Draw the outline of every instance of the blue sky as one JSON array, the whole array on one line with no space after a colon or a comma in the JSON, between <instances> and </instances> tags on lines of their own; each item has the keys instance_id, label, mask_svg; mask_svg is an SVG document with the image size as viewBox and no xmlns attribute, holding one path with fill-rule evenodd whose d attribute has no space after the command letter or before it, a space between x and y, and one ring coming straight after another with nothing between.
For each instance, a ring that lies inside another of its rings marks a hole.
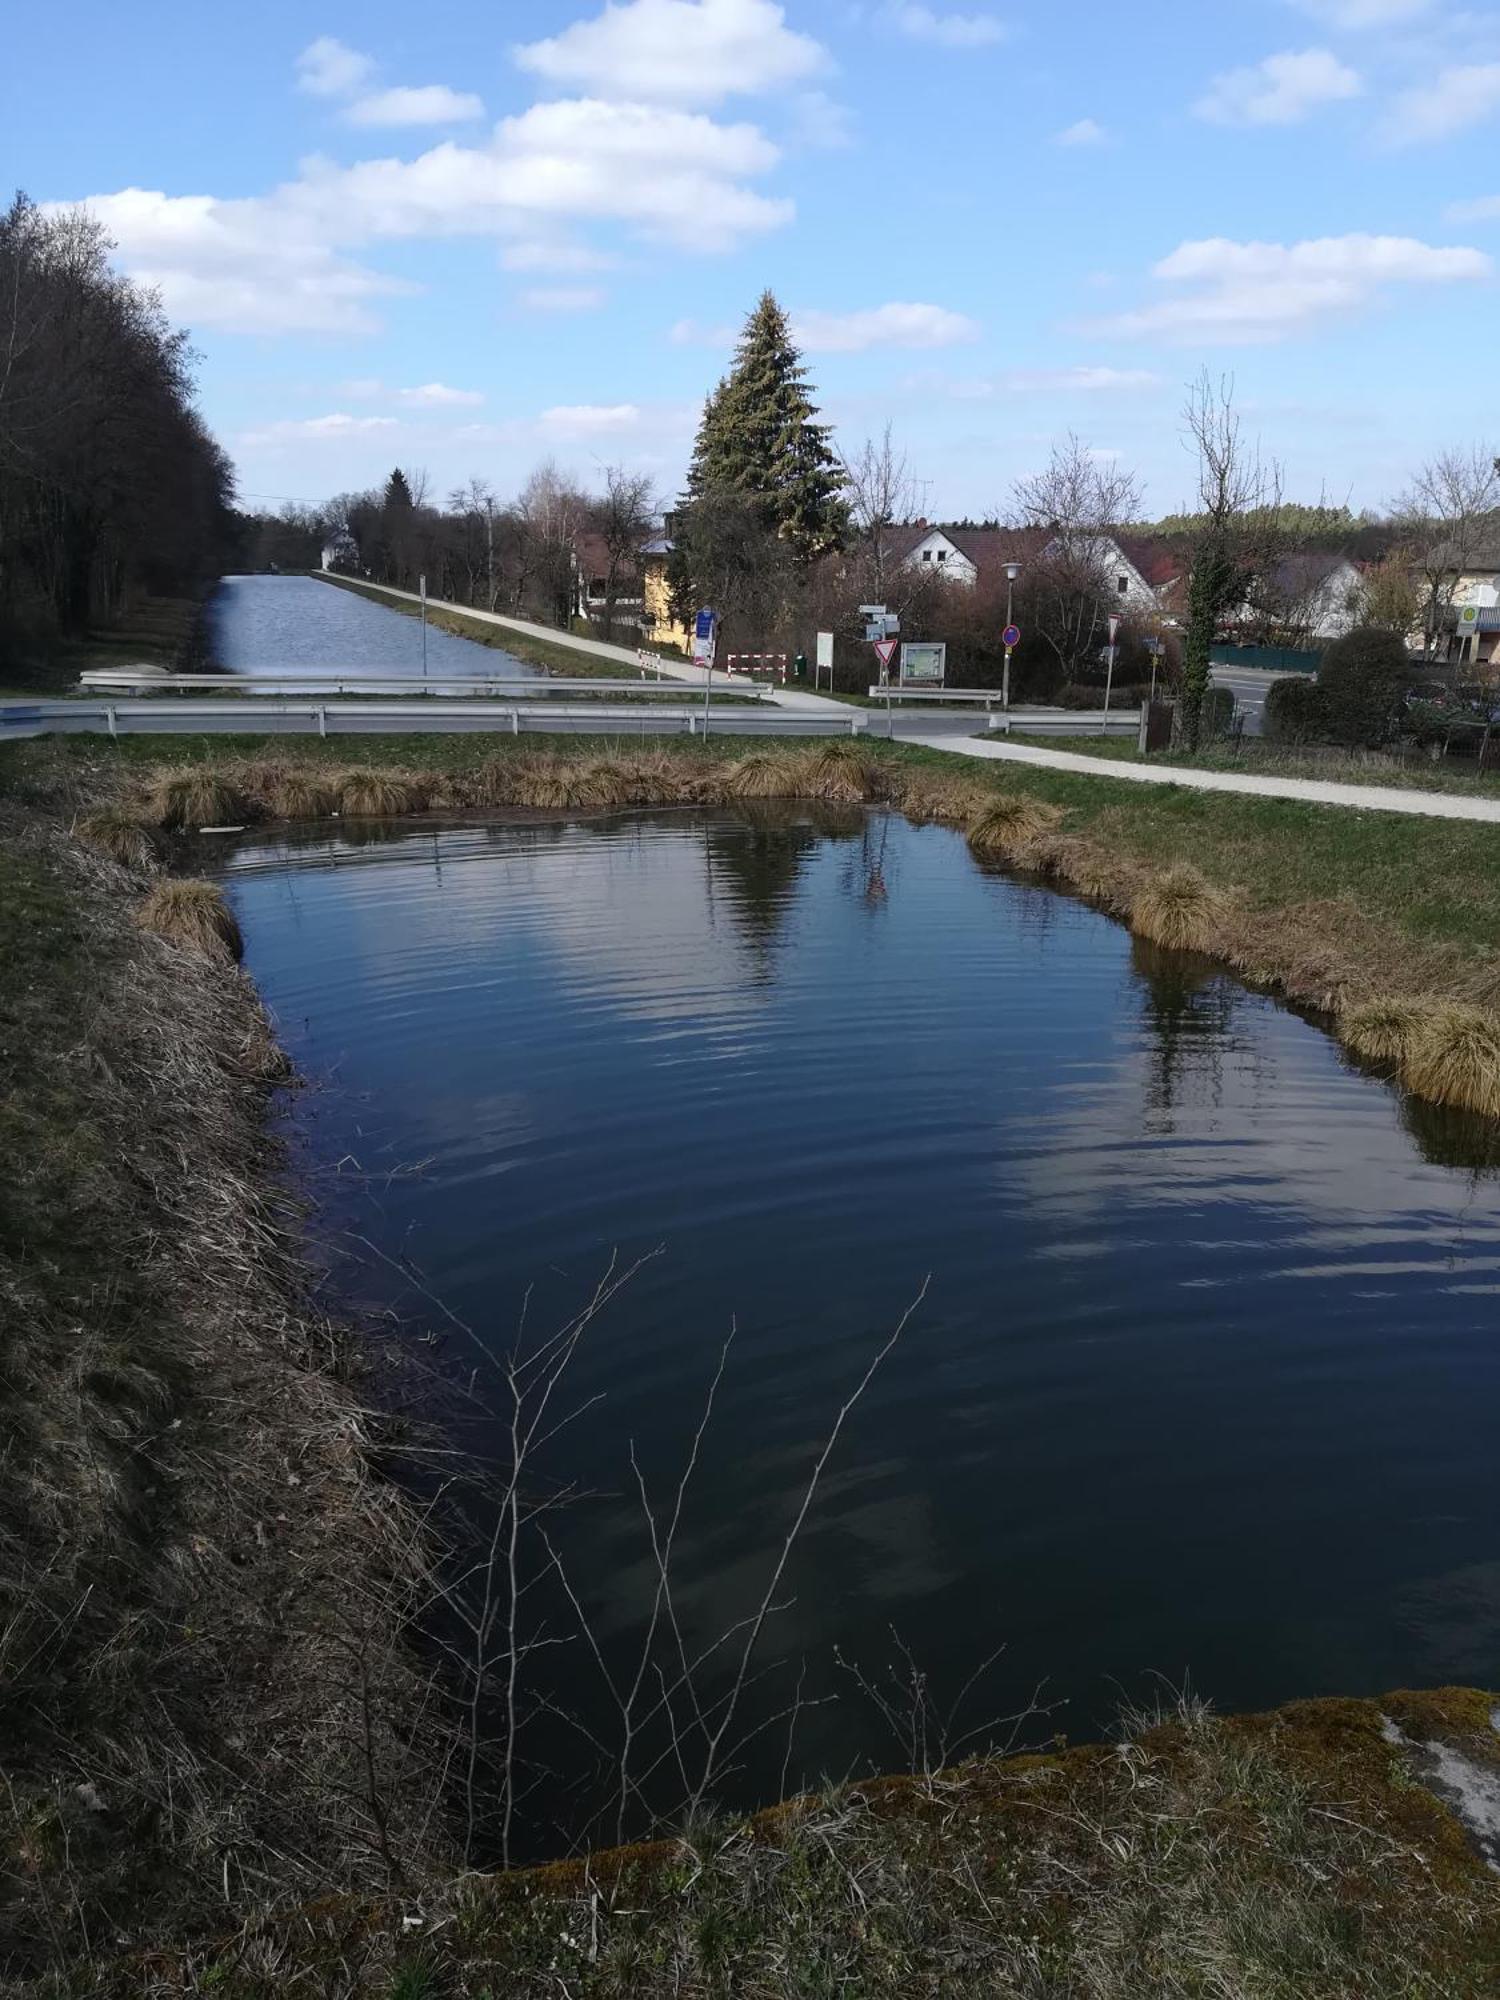
<instances>
[{"instance_id":1,"label":"blue sky","mask_svg":"<svg viewBox=\"0 0 1500 2000\"><path fill-rule=\"evenodd\" d=\"M381 0L321 17L281 0L237 10L158 0L146 10L86 0L62 12L30 7L10 24L0 112L2 178L44 202L90 201L110 228L124 269L155 282L201 352L202 407L235 459L244 493L313 498L380 479L393 462L425 467L436 495L477 474L507 495L547 455L588 478L609 460L642 467L670 494L735 326L766 284L793 313L826 412L849 447L891 422L933 515L996 510L1067 429L1140 471L1153 512L1179 505L1191 490L1179 419L1184 384L1204 366L1232 374L1247 417L1298 493L1381 506L1434 448L1500 435L1500 13L1429 0L1162 0L1129 9L1095 0L1013 0L1001 5L824 0L536 0L418 9Z\"/></svg>"}]
</instances>

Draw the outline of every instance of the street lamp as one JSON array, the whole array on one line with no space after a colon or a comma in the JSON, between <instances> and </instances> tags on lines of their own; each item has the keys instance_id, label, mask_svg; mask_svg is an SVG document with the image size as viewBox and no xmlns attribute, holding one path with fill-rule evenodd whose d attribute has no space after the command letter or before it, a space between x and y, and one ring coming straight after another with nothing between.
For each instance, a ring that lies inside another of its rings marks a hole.
<instances>
[{"instance_id":1,"label":"street lamp","mask_svg":"<svg viewBox=\"0 0 1500 2000\"><path fill-rule=\"evenodd\" d=\"M1005 566L1007 581L1007 600L1006 631L1010 630L1013 623L1013 596L1014 584L1020 573L1021 564L1009 561ZM1007 711L1010 706L1010 683L1011 647L1007 644L1004 652L1002 698L1002 708Z\"/></svg>"}]
</instances>

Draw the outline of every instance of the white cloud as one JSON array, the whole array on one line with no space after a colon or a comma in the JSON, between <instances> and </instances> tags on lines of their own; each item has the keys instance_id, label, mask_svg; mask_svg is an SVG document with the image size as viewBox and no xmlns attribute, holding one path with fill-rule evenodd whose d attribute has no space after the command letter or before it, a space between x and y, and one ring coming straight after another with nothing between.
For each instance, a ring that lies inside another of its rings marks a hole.
<instances>
[{"instance_id":1,"label":"white cloud","mask_svg":"<svg viewBox=\"0 0 1500 2000\"><path fill-rule=\"evenodd\" d=\"M618 264L617 258L586 245L565 241L529 240L507 245L500 254L501 267L514 272L584 273L612 269Z\"/></svg>"},{"instance_id":2,"label":"white cloud","mask_svg":"<svg viewBox=\"0 0 1500 2000\"><path fill-rule=\"evenodd\" d=\"M817 41L786 26L783 7L766 0L609 0L600 16L575 23L556 36L513 49L518 66L552 84L580 88L598 96L648 102L712 104L734 94L752 94L785 87L824 69L828 56Z\"/></svg>"},{"instance_id":3,"label":"white cloud","mask_svg":"<svg viewBox=\"0 0 1500 2000\"><path fill-rule=\"evenodd\" d=\"M1500 194L1450 204L1445 211L1445 219L1451 222L1460 223L1500 220Z\"/></svg>"},{"instance_id":4,"label":"white cloud","mask_svg":"<svg viewBox=\"0 0 1500 2000\"><path fill-rule=\"evenodd\" d=\"M1020 390L1042 389L1064 392L1113 394L1159 386L1162 378L1153 371L1141 369L1122 369L1106 366L1080 365L1065 369L1030 371L1014 371L1007 379L1007 386Z\"/></svg>"},{"instance_id":5,"label":"white cloud","mask_svg":"<svg viewBox=\"0 0 1500 2000\"><path fill-rule=\"evenodd\" d=\"M1387 127L1390 143L1397 145L1446 139L1481 123L1500 110L1500 62L1452 66L1443 70L1429 83L1417 86L1398 96L1389 114Z\"/></svg>"},{"instance_id":6,"label":"white cloud","mask_svg":"<svg viewBox=\"0 0 1500 2000\"><path fill-rule=\"evenodd\" d=\"M423 407L479 406L486 400L482 392L459 389L439 382L429 383L395 391L396 400L407 405Z\"/></svg>"},{"instance_id":7,"label":"white cloud","mask_svg":"<svg viewBox=\"0 0 1500 2000\"><path fill-rule=\"evenodd\" d=\"M1054 144L1069 148L1087 148L1103 144L1107 136L1104 128L1092 118L1083 118L1057 132L1054 136Z\"/></svg>"},{"instance_id":8,"label":"white cloud","mask_svg":"<svg viewBox=\"0 0 1500 2000\"><path fill-rule=\"evenodd\" d=\"M987 14L940 13L924 4L899 4L888 7L887 18L897 31L910 38L953 50L969 50L996 45L1008 38L1010 31L1003 22Z\"/></svg>"},{"instance_id":9,"label":"white cloud","mask_svg":"<svg viewBox=\"0 0 1500 2000\"><path fill-rule=\"evenodd\" d=\"M1353 234L1286 245L1213 239L1185 242L1153 268L1153 276L1169 284L1193 288L1181 295L1106 321L1102 330L1126 335L1158 335L1197 342L1242 343L1276 340L1373 303L1391 287L1410 284L1426 286L1487 278L1493 271L1492 259L1475 248L1431 246L1414 239Z\"/></svg>"},{"instance_id":10,"label":"white cloud","mask_svg":"<svg viewBox=\"0 0 1500 2000\"><path fill-rule=\"evenodd\" d=\"M537 420L541 429L561 435L574 437L616 433L634 428L640 422L641 412L638 406L627 403L610 406L586 405L561 405L544 410Z\"/></svg>"},{"instance_id":11,"label":"white cloud","mask_svg":"<svg viewBox=\"0 0 1500 2000\"><path fill-rule=\"evenodd\" d=\"M476 94L456 91L443 84L391 88L357 100L344 114L347 123L362 127L409 127L463 122L483 116L483 101Z\"/></svg>"},{"instance_id":12,"label":"white cloud","mask_svg":"<svg viewBox=\"0 0 1500 2000\"><path fill-rule=\"evenodd\" d=\"M603 305L606 295L601 288L584 286L531 287L519 293L519 302L526 310L542 312L580 312L594 310Z\"/></svg>"},{"instance_id":13,"label":"white cloud","mask_svg":"<svg viewBox=\"0 0 1500 2000\"><path fill-rule=\"evenodd\" d=\"M1211 81L1208 91L1193 107L1196 116L1209 122L1238 126L1288 125L1302 121L1321 105L1350 99L1362 93L1360 76L1326 49L1274 54L1255 66L1224 72Z\"/></svg>"},{"instance_id":14,"label":"white cloud","mask_svg":"<svg viewBox=\"0 0 1500 2000\"><path fill-rule=\"evenodd\" d=\"M233 200L128 189L86 200L117 242L121 264L132 274L160 287L173 318L245 332L363 332L378 326L370 302L413 290L411 285L349 261L346 250L386 239L487 236L517 245L522 259L572 226L589 223L628 232L654 245L702 253L725 251L791 220L791 201L762 194L746 184L780 159L777 147L753 124L719 124L704 114L614 102L566 100L541 104L502 122L483 146L444 141L410 160L393 157L341 166L324 158L305 162L298 178L261 197Z\"/></svg>"},{"instance_id":15,"label":"white cloud","mask_svg":"<svg viewBox=\"0 0 1500 2000\"><path fill-rule=\"evenodd\" d=\"M1303 11L1335 27L1354 31L1402 24L1429 10L1434 0L1294 0Z\"/></svg>"},{"instance_id":16,"label":"white cloud","mask_svg":"<svg viewBox=\"0 0 1500 2000\"><path fill-rule=\"evenodd\" d=\"M738 330L730 324L705 325L690 318L681 318L672 325L669 332L671 344L723 348L733 346L738 337Z\"/></svg>"},{"instance_id":17,"label":"white cloud","mask_svg":"<svg viewBox=\"0 0 1500 2000\"><path fill-rule=\"evenodd\" d=\"M892 302L880 306L841 314L815 310L795 313L792 317L792 335L799 345L812 352L856 352L879 346L905 348L939 348L977 339L980 330L976 322L965 315L931 304Z\"/></svg>"},{"instance_id":18,"label":"white cloud","mask_svg":"<svg viewBox=\"0 0 1500 2000\"><path fill-rule=\"evenodd\" d=\"M334 412L320 417L300 420L280 420L262 429L241 434L239 441L244 446L276 445L304 441L339 441L399 427L396 419L382 416L355 416L345 412Z\"/></svg>"},{"instance_id":19,"label":"white cloud","mask_svg":"<svg viewBox=\"0 0 1500 2000\"><path fill-rule=\"evenodd\" d=\"M373 59L348 47L333 37L321 36L302 51L296 62L299 89L307 94L328 97L348 95L358 90L374 71Z\"/></svg>"}]
</instances>

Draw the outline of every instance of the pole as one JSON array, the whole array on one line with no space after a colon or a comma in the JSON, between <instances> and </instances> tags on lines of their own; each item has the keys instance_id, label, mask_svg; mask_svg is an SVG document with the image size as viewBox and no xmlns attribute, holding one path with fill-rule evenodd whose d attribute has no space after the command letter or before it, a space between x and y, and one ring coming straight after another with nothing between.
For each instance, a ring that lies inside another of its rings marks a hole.
<instances>
[{"instance_id":1,"label":"pole","mask_svg":"<svg viewBox=\"0 0 1500 2000\"><path fill-rule=\"evenodd\" d=\"M1104 708L1104 725L1101 733L1107 737L1113 672L1115 664L1116 648L1113 642L1108 648L1107 661L1107 675Z\"/></svg>"},{"instance_id":2,"label":"pole","mask_svg":"<svg viewBox=\"0 0 1500 2000\"><path fill-rule=\"evenodd\" d=\"M709 637L708 650L705 655L705 689L703 723L704 737L706 741L710 732L710 703L714 652L716 648L716 634Z\"/></svg>"},{"instance_id":3,"label":"pole","mask_svg":"<svg viewBox=\"0 0 1500 2000\"><path fill-rule=\"evenodd\" d=\"M486 498L487 551L487 608L493 613L495 604L493 565L493 499Z\"/></svg>"},{"instance_id":4,"label":"pole","mask_svg":"<svg viewBox=\"0 0 1500 2000\"><path fill-rule=\"evenodd\" d=\"M1010 684L1011 648L1007 645L1004 656L1002 700L1002 707L1008 711L1010 705ZM1013 593L1014 579L1007 575L1007 604L1006 629L1009 630L1013 622Z\"/></svg>"},{"instance_id":5,"label":"pole","mask_svg":"<svg viewBox=\"0 0 1500 2000\"><path fill-rule=\"evenodd\" d=\"M427 641L427 580L424 572L419 579L421 606L422 670L424 682L428 672Z\"/></svg>"}]
</instances>

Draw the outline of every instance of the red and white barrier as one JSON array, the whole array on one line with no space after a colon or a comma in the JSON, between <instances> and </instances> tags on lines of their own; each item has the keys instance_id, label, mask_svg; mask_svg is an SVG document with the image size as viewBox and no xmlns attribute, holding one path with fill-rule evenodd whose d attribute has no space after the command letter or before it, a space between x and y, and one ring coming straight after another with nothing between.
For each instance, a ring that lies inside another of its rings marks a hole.
<instances>
[{"instance_id":1,"label":"red and white barrier","mask_svg":"<svg viewBox=\"0 0 1500 2000\"><path fill-rule=\"evenodd\" d=\"M766 673L774 675L784 682L788 673L788 657L785 653L756 652L752 653L732 653L727 656L727 669L730 674L742 673L748 676L758 673Z\"/></svg>"}]
</instances>

